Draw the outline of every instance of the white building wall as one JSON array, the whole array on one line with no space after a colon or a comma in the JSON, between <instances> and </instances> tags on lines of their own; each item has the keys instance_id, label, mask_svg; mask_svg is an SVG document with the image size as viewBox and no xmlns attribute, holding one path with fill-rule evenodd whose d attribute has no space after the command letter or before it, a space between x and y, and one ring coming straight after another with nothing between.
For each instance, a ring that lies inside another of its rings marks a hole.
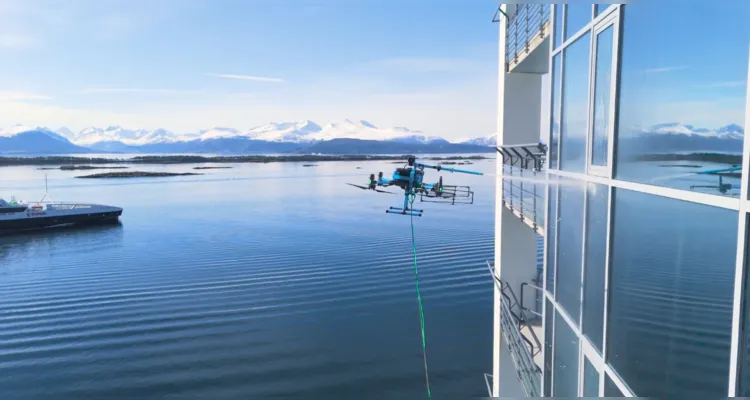
<instances>
[{"instance_id":1,"label":"white building wall","mask_svg":"<svg viewBox=\"0 0 750 400\"><path fill-rule=\"evenodd\" d=\"M542 107L542 74L505 73L505 33L507 22L505 18L500 18L499 49L498 110L497 146L538 143L541 129L540 118ZM520 296L521 282L531 282L536 271L536 233L505 208L502 202L502 158L498 153L497 164L495 236L495 256L494 263L498 277L505 282ZM519 385L515 368L508 369L508 361L512 367L512 361L501 339L502 335L500 324L500 293L496 286L494 306L493 391L493 396L512 396L512 381ZM502 6L508 15L512 14L513 5ZM534 294L529 291L529 306L533 305ZM511 386L506 389L503 385Z\"/></svg>"}]
</instances>

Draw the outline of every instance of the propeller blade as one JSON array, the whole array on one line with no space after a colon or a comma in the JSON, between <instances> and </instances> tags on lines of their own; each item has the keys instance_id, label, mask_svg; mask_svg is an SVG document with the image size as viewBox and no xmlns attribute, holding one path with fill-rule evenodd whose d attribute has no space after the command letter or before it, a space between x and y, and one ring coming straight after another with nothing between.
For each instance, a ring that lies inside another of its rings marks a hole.
<instances>
[{"instance_id":1,"label":"propeller blade","mask_svg":"<svg viewBox=\"0 0 750 400\"><path fill-rule=\"evenodd\" d=\"M395 193L387 191L376 189L374 190L380 193L395 194Z\"/></svg>"},{"instance_id":2,"label":"propeller blade","mask_svg":"<svg viewBox=\"0 0 750 400\"><path fill-rule=\"evenodd\" d=\"M369 188L365 186L357 185L349 183L345 183L348 185L359 188L364 190L368 190Z\"/></svg>"}]
</instances>

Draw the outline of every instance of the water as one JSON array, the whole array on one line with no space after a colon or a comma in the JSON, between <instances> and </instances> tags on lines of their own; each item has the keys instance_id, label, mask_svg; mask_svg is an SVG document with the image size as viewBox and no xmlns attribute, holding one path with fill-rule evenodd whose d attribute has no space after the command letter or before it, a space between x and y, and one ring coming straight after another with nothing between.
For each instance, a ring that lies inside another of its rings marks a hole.
<instances>
[{"instance_id":1,"label":"water","mask_svg":"<svg viewBox=\"0 0 750 400\"><path fill-rule=\"evenodd\" d=\"M120 206L125 209L120 226L65 230L3 237L0 249L0 398L147 398L173 396L183 398L324 397L329 399L425 397L424 376L408 217L385 214L384 209L401 204L402 197L356 190L343 182L362 184L372 172L393 170L391 162L323 162L309 169L297 163L231 165L234 169L204 170L201 176L115 180L79 180L72 177L101 171L40 171L31 166L0 169L1 196L35 201L44 195L44 172L49 176L50 195L56 200L88 201ZM474 205L423 204L424 216L415 220L422 294L424 300L431 386L435 397L486 395L483 373L491 371L493 285L483 261L493 258L494 178L442 173L446 184L469 184L476 192ZM193 165L139 166L130 169L189 172ZM494 171L494 159L467 166L483 171Z\"/></svg>"}]
</instances>

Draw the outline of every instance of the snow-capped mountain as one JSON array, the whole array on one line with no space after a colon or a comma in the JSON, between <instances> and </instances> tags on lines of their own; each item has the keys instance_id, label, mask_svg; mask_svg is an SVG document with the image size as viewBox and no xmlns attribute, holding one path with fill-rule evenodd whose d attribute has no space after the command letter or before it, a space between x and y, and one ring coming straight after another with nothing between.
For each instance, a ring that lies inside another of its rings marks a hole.
<instances>
[{"instance_id":1,"label":"snow-capped mountain","mask_svg":"<svg viewBox=\"0 0 750 400\"><path fill-rule=\"evenodd\" d=\"M309 135L306 138L311 141L323 141L335 139L383 140L413 141L427 143L437 141L445 141L445 139L435 136L425 135L422 131L409 129L405 127L383 128L379 128L367 121L362 120L358 121L352 121L346 118L344 121L336 122L330 122L317 132Z\"/></svg>"},{"instance_id":2,"label":"snow-capped mountain","mask_svg":"<svg viewBox=\"0 0 750 400\"><path fill-rule=\"evenodd\" d=\"M460 143L486 146L497 146L497 135L495 134L488 135L490 136L476 138L463 141Z\"/></svg>"},{"instance_id":3,"label":"snow-capped mountain","mask_svg":"<svg viewBox=\"0 0 750 400\"><path fill-rule=\"evenodd\" d=\"M55 132L45 127L32 127L24 125L18 124L6 129L0 129L0 137L14 137L20 134L33 131L39 134L45 135L53 139L60 141L68 141L65 136Z\"/></svg>"},{"instance_id":4,"label":"snow-capped mountain","mask_svg":"<svg viewBox=\"0 0 750 400\"><path fill-rule=\"evenodd\" d=\"M677 123L661 123L636 132L639 135L656 135L660 134L675 135L684 135L696 137L723 139L743 139L744 135L744 129L740 126L736 124L731 124L714 129L704 128L698 128L692 125Z\"/></svg>"},{"instance_id":5,"label":"snow-capped mountain","mask_svg":"<svg viewBox=\"0 0 750 400\"><path fill-rule=\"evenodd\" d=\"M85 146L103 142L120 142L127 145L140 145L176 141L176 135L164 129L148 130L144 129L134 130L126 129L119 126L110 126L106 128L88 127L76 133L65 127L60 128L55 132L65 137L73 143L77 145Z\"/></svg>"},{"instance_id":6,"label":"snow-capped mountain","mask_svg":"<svg viewBox=\"0 0 750 400\"><path fill-rule=\"evenodd\" d=\"M302 142L311 141L311 136L322 131L322 128L317 124L308 120L301 120L303 121L291 122L271 123L250 129L247 136L253 139L258 140L284 142Z\"/></svg>"},{"instance_id":7,"label":"snow-capped mountain","mask_svg":"<svg viewBox=\"0 0 750 400\"><path fill-rule=\"evenodd\" d=\"M342 121L331 122L322 127L316 123L308 120L285 122L273 122L251 128L245 131L228 127L215 127L192 133L176 134L163 129L150 130L142 129L133 130L115 126L105 128L89 127L76 133L65 127L60 128L56 132L76 145L87 146L103 143L119 143L130 146L140 146L150 144L185 142L195 140L205 141L219 139L243 138L260 141L290 143L311 143L336 139L383 140L392 140L423 143L448 142L443 138L424 134L421 130L414 130L404 127L380 128L365 120L353 121L347 119ZM24 128L12 128L23 132Z\"/></svg>"}]
</instances>

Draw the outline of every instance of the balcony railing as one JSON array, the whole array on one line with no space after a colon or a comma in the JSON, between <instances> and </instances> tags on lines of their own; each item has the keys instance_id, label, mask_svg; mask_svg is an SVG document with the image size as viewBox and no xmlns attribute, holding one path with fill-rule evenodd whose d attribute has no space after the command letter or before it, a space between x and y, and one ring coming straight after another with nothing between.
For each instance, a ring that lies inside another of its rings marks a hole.
<instances>
[{"instance_id":1,"label":"balcony railing","mask_svg":"<svg viewBox=\"0 0 750 400\"><path fill-rule=\"evenodd\" d=\"M528 225L543 236L545 223L544 217L545 213L545 200L546 188L545 173L532 170L519 168L508 165L503 165L503 183L502 199L503 205L524 221ZM518 179L511 178L518 177Z\"/></svg>"},{"instance_id":2,"label":"balcony railing","mask_svg":"<svg viewBox=\"0 0 750 400\"><path fill-rule=\"evenodd\" d=\"M542 344L524 313L529 310L524 310L518 299L510 286L498 278L493 267L488 260L487 264L496 286L500 289L501 297L500 323L504 341L507 346L516 369L517 377L528 397L539 397L541 392L542 370L533 358L542 351Z\"/></svg>"},{"instance_id":3,"label":"balcony railing","mask_svg":"<svg viewBox=\"0 0 750 400\"><path fill-rule=\"evenodd\" d=\"M524 57L543 41L550 31L550 12L551 8L549 4L518 4L515 11L508 16L506 47L507 66L509 71L511 70L522 61Z\"/></svg>"}]
</instances>

